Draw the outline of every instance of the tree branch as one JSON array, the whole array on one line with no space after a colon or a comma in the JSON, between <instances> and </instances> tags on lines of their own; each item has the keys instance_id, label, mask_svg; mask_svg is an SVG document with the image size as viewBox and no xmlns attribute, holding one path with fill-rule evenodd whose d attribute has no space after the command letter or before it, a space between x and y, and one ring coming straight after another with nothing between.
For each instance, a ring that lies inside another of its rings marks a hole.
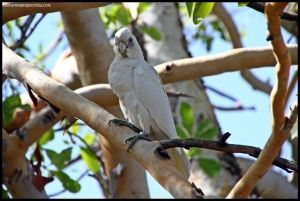
<instances>
[{"instance_id":1,"label":"tree branch","mask_svg":"<svg viewBox=\"0 0 300 201\"><path fill-rule=\"evenodd\" d=\"M43 54L39 59L38 57L38 62L41 62L45 60L57 47L59 43L62 39L64 35L64 31L60 30L57 34L53 40L47 48Z\"/></svg>"},{"instance_id":2,"label":"tree branch","mask_svg":"<svg viewBox=\"0 0 300 201\"><path fill-rule=\"evenodd\" d=\"M226 10L222 4L223 3L216 3L213 10L217 16L224 24L229 34L234 48L241 48L243 47L240 35L238 29L235 24L231 16ZM263 82L256 77L251 71L246 69L242 69L240 72L242 77L252 86L252 88L263 92L269 95L272 89L272 88L267 82Z\"/></svg>"},{"instance_id":3,"label":"tree branch","mask_svg":"<svg viewBox=\"0 0 300 201\"><path fill-rule=\"evenodd\" d=\"M245 107L241 105L239 105L235 107L228 107L218 106L213 104L213 107L216 109L223 111L231 111L246 110L255 110L255 107L254 106L246 107Z\"/></svg>"},{"instance_id":4,"label":"tree branch","mask_svg":"<svg viewBox=\"0 0 300 201\"><path fill-rule=\"evenodd\" d=\"M221 151L231 153L242 153L247 154L253 157L258 158L261 152L261 149L256 147L244 145L230 144L223 144L219 142L221 141L205 140L189 138L185 138L187 139L177 139L163 140L159 141L161 146L157 148L158 153L159 152L165 149L180 147L187 149L189 149L193 147L202 148L212 150ZM298 172L298 165L292 161L282 158L278 157L273 161L273 165L274 165L284 170L289 172L289 169Z\"/></svg>"},{"instance_id":5,"label":"tree branch","mask_svg":"<svg viewBox=\"0 0 300 201\"><path fill-rule=\"evenodd\" d=\"M276 63L271 47L262 47L258 48L239 48L213 55L190 58L175 60L163 63L154 67L160 75L162 80L164 84L180 81L193 79L201 77L214 75L229 72L245 69L270 66L274 66ZM292 58L292 64L298 64L298 45L289 45L288 48Z\"/></svg>"},{"instance_id":6,"label":"tree branch","mask_svg":"<svg viewBox=\"0 0 300 201\"><path fill-rule=\"evenodd\" d=\"M11 20L13 20L23 16L30 15L37 13L48 13L60 11L73 11L86 9L105 6L110 3L106 3L102 2L96 3L62 3L64 2L52 3L47 2L39 3L27 3L7 2L3 2L2 5L2 18L2 24L3 24ZM28 5L31 4L32 6Z\"/></svg>"},{"instance_id":7,"label":"tree branch","mask_svg":"<svg viewBox=\"0 0 300 201\"><path fill-rule=\"evenodd\" d=\"M72 91L56 81L50 78L38 68L33 65L14 53L3 44L3 71L8 77L17 79L21 82L29 84L34 91L39 95L43 97L57 107L61 109L69 115L80 119L93 129L98 132L121 149L122 151L126 152L128 146L124 141L129 138L137 134L126 128L121 128L113 124L109 124L110 120L115 119L115 117L94 103L76 94ZM199 197L192 185L188 181L184 179L171 163L170 161L159 158L154 152L155 148L160 145L158 142L139 141L132 149L130 153L157 181L176 198L186 198Z\"/></svg>"},{"instance_id":8,"label":"tree branch","mask_svg":"<svg viewBox=\"0 0 300 201\"><path fill-rule=\"evenodd\" d=\"M264 13L265 13L265 6L259 3L255 2L249 2L247 5L247 7L249 7L259 12ZM282 19L290 21L294 21L297 22L298 20L298 15L296 15L288 13L284 13L280 16L281 18Z\"/></svg>"},{"instance_id":9,"label":"tree branch","mask_svg":"<svg viewBox=\"0 0 300 201\"><path fill-rule=\"evenodd\" d=\"M243 69L258 68L268 66L274 66L276 63L271 47L262 47L258 48L241 48L228 51L218 54L208 56L191 58L175 60L170 62L165 62L154 67L159 73L164 84L191 79L195 79L201 77L219 74ZM86 95L93 97L92 99L101 102L101 106L110 106L118 104L118 99L111 90L109 85L105 86L105 85L91 85L87 88L78 89L85 91ZM292 58L292 64L298 64L298 45L289 45L288 48ZM246 60L249 62L242 62Z\"/></svg>"},{"instance_id":10,"label":"tree branch","mask_svg":"<svg viewBox=\"0 0 300 201\"><path fill-rule=\"evenodd\" d=\"M5 184L13 198L48 198L43 189L40 193L33 184L33 177L34 175L33 170L30 164L25 157L25 151L24 147L20 144L22 141L19 136L15 135L8 135L4 129L2 129L2 169L2 173L3 183Z\"/></svg>"},{"instance_id":11,"label":"tree branch","mask_svg":"<svg viewBox=\"0 0 300 201\"><path fill-rule=\"evenodd\" d=\"M265 11L269 30L270 34L268 38L272 41L273 50L277 61L275 68L276 72L276 76L275 83L270 96L272 119L272 133L258 159L249 169L246 173L235 186L226 198L243 198L247 197L258 181L266 172L271 165L273 161L277 156L283 143L290 133L290 131L297 117L297 104L294 105L291 112L288 117L284 117L284 104L286 96L288 78L291 61L290 56L283 40L280 28L280 16L287 3L267 3Z\"/></svg>"},{"instance_id":12,"label":"tree branch","mask_svg":"<svg viewBox=\"0 0 300 201\"><path fill-rule=\"evenodd\" d=\"M25 41L27 40L36 28L37 26L45 16L47 14L42 14L41 16L32 27L29 31L28 34L26 34L35 16L35 14L27 18L29 18L21 28L20 26L21 31L21 35L19 39L12 45L9 48L13 50L17 49L18 48L23 46Z\"/></svg>"}]
</instances>

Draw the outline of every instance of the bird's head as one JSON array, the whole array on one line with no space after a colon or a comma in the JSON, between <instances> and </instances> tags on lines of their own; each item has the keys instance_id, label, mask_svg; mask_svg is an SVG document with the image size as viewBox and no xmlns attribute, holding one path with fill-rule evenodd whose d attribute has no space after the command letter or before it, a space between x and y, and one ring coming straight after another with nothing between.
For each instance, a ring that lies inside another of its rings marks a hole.
<instances>
[{"instance_id":1,"label":"bird's head","mask_svg":"<svg viewBox=\"0 0 300 201\"><path fill-rule=\"evenodd\" d=\"M124 58L134 59L143 58L143 54L139 45L136 38L127 27L124 27L120 29L115 33L114 44L114 45L117 56Z\"/></svg>"}]
</instances>

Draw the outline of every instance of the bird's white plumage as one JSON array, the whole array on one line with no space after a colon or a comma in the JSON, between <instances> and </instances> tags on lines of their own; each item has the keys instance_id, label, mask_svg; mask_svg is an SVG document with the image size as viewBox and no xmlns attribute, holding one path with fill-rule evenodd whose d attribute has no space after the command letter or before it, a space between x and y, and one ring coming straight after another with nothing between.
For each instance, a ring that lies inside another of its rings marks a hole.
<instances>
[{"instance_id":1,"label":"bird's white plumage","mask_svg":"<svg viewBox=\"0 0 300 201\"><path fill-rule=\"evenodd\" d=\"M152 128L155 132L151 132L151 136L156 140L175 138L177 138L175 127L168 98L164 90L160 77L153 67L148 64L144 59L141 49L136 39L129 30L122 28L115 35L115 44L116 56L110 67L108 74L108 80L112 89L119 99L122 112L127 120L148 133L149 133ZM179 154L184 158L182 162L187 166L188 161L184 154L182 149L178 148ZM127 47L124 51L124 44ZM121 44L122 48L118 45Z\"/></svg>"}]
</instances>

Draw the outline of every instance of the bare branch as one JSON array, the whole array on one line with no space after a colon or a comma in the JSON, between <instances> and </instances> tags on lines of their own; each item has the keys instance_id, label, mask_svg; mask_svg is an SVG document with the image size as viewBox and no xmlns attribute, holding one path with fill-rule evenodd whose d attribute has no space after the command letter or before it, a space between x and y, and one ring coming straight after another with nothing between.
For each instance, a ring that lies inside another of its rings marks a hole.
<instances>
[{"instance_id":1,"label":"bare branch","mask_svg":"<svg viewBox=\"0 0 300 201\"><path fill-rule=\"evenodd\" d=\"M41 16L32 27L29 31L27 34L27 32L35 16L35 15L30 16L28 20L26 21L22 27L20 27L21 31L21 35L19 39L12 45L8 48L12 48L10 49L14 50L23 46L25 41L27 40L36 28L37 26L45 16L47 14L42 14Z\"/></svg>"},{"instance_id":2,"label":"bare branch","mask_svg":"<svg viewBox=\"0 0 300 201\"><path fill-rule=\"evenodd\" d=\"M213 10L217 16L224 24L229 34L234 48L242 48L243 46L239 32L231 16L227 11L222 4L223 3L216 3ZM246 69L242 69L240 73L243 78L252 86L252 88L263 92L269 95L272 89L272 88L269 83L265 82L263 82L256 77L251 71Z\"/></svg>"},{"instance_id":3,"label":"bare branch","mask_svg":"<svg viewBox=\"0 0 300 201\"><path fill-rule=\"evenodd\" d=\"M39 59L38 57L38 62L41 62L45 60L57 47L59 43L62 39L64 35L64 31L60 30L57 34L53 40L47 48L43 54Z\"/></svg>"},{"instance_id":4,"label":"bare branch","mask_svg":"<svg viewBox=\"0 0 300 201\"><path fill-rule=\"evenodd\" d=\"M249 2L247 5L247 7L249 7L259 12L264 13L265 11L265 6L259 3L255 2ZM296 15L288 13L284 13L281 15L281 19L287 20L289 21L293 21L297 22L298 20L298 15Z\"/></svg>"},{"instance_id":5,"label":"bare branch","mask_svg":"<svg viewBox=\"0 0 300 201\"><path fill-rule=\"evenodd\" d=\"M291 58L282 37L280 26L280 17L287 3L283 2L277 3L267 3L265 11L268 25L268 29L270 33L268 38L271 40L277 63L275 67L276 75L275 83L270 96L272 119L272 133L257 161L250 167L246 173L235 186L226 198L243 198L247 197L258 181L266 172L271 165L273 161L277 156L280 150L282 145L290 133L292 126L295 122L297 115L297 102L293 107L291 112L288 117L284 117L284 104L286 97L288 79L291 62Z\"/></svg>"},{"instance_id":6,"label":"bare branch","mask_svg":"<svg viewBox=\"0 0 300 201\"><path fill-rule=\"evenodd\" d=\"M245 107L241 105L239 105L235 107L229 107L217 106L213 104L213 107L216 109L223 111L231 111L246 110L255 110L255 107L253 106Z\"/></svg>"},{"instance_id":7,"label":"bare branch","mask_svg":"<svg viewBox=\"0 0 300 201\"><path fill-rule=\"evenodd\" d=\"M253 157L258 158L261 152L261 149L256 147L244 145L231 144L227 144L221 143L218 141L199 139L187 138L185 139L177 139L163 140L159 141L161 146L157 148L158 153L159 152L165 149L180 147L187 149L194 147L225 152L232 153L242 153L247 154ZM274 165L286 171L292 170L296 172L298 172L298 165L292 161L283 158L277 157L273 162Z\"/></svg>"},{"instance_id":8,"label":"bare branch","mask_svg":"<svg viewBox=\"0 0 300 201\"><path fill-rule=\"evenodd\" d=\"M37 13L48 13L60 11L73 11L104 6L110 3L106 3L102 2L96 3L66 3L62 2L54 3L47 2L39 3L27 3L7 2L3 2L2 5L2 13L2 24L3 24L11 20L13 20L23 16L30 15ZM28 4L35 4L35 6L31 6Z\"/></svg>"},{"instance_id":9,"label":"bare branch","mask_svg":"<svg viewBox=\"0 0 300 201\"><path fill-rule=\"evenodd\" d=\"M201 77L219 74L226 72L230 72L245 69L270 66L274 66L276 63L271 46L270 47L250 48L239 48L228 51L218 54L198 57L175 60L163 63L154 67L160 75L164 84L180 81L193 79ZM298 64L298 49L297 45L289 45L288 48L292 58L292 64Z\"/></svg>"}]
</instances>

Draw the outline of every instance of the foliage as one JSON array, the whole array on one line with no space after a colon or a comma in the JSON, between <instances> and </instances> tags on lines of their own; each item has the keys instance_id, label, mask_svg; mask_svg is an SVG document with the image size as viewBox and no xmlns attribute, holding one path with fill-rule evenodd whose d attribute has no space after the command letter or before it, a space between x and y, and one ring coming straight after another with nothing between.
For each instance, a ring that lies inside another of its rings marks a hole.
<instances>
[{"instance_id":1,"label":"foliage","mask_svg":"<svg viewBox=\"0 0 300 201\"><path fill-rule=\"evenodd\" d=\"M206 118L202 119L197 125L192 108L190 104L186 102L181 102L179 109L180 119L180 123L176 125L176 130L179 137L183 139L189 137L201 139L215 139L218 133L218 127L212 126L212 122ZM201 149L197 148L192 148L188 151L187 155L191 158L197 159L199 167L210 176L212 177L216 176L219 172L221 168L219 162L213 159L203 158L202 155Z\"/></svg>"},{"instance_id":2,"label":"foliage","mask_svg":"<svg viewBox=\"0 0 300 201\"><path fill-rule=\"evenodd\" d=\"M238 6L241 7L245 6L250 3L248 2L238 2Z\"/></svg>"},{"instance_id":3,"label":"foliage","mask_svg":"<svg viewBox=\"0 0 300 201\"><path fill-rule=\"evenodd\" d=\"M187 5L186 6L188 11L189 16L192 17L193 21L194 24L198 24L206 17L210 14L213 8L215 3L213 2L189 2L185 4Z\"/></svg>"},{"instance_id":4,"label":"foliage","mask_svg":"<svg viewBox=\"0 0 300 201\"><path fill-rule=\"evenodd\" d=\"M15 95L12 95L8 97L3 101L2 106L2 117L4 125L7 125L11 123L13 118L13 115L15 111L17 108L21 108L26 110L30 110L31 107L27 104L23 104L21 103L21 99L19 95L19 94Z\"/></svg>"},{"instance_id":5,"label":"foliage","mask_svg":"<svg viewBox=\"0 0 300 201\"><path fill-rule=\"evenodd\" d=\"M121 3L115 3L104 8L100 8L100 16L103 21L105 25L105 28L113 31L114 32L118 29L124 26L130 26L133 22L134 21L129 10ZM146 24L142 24L144 25L138 25L138 27L142 32L150 37L154 40L161 40L161 35L157 28L153 26L149 26ZM144 3L139 3L137 10L138 15L139 15L144 12L149 8L150 4L151 3L147 3L143 2Z\"/></svg>"},{"instance_id":6,"label":"foliage","mask_svg":"<svg viewBox=\"0 0 300 201\"><path fill-rule=\"evenodd\" d=\"M73 193L79 192L81 188L81 185L76 181L71 178L66 174L62 171L57 171L53 172L56 177L62 182L64 188L68 190Z\"/></svg>"}]
</instances>

